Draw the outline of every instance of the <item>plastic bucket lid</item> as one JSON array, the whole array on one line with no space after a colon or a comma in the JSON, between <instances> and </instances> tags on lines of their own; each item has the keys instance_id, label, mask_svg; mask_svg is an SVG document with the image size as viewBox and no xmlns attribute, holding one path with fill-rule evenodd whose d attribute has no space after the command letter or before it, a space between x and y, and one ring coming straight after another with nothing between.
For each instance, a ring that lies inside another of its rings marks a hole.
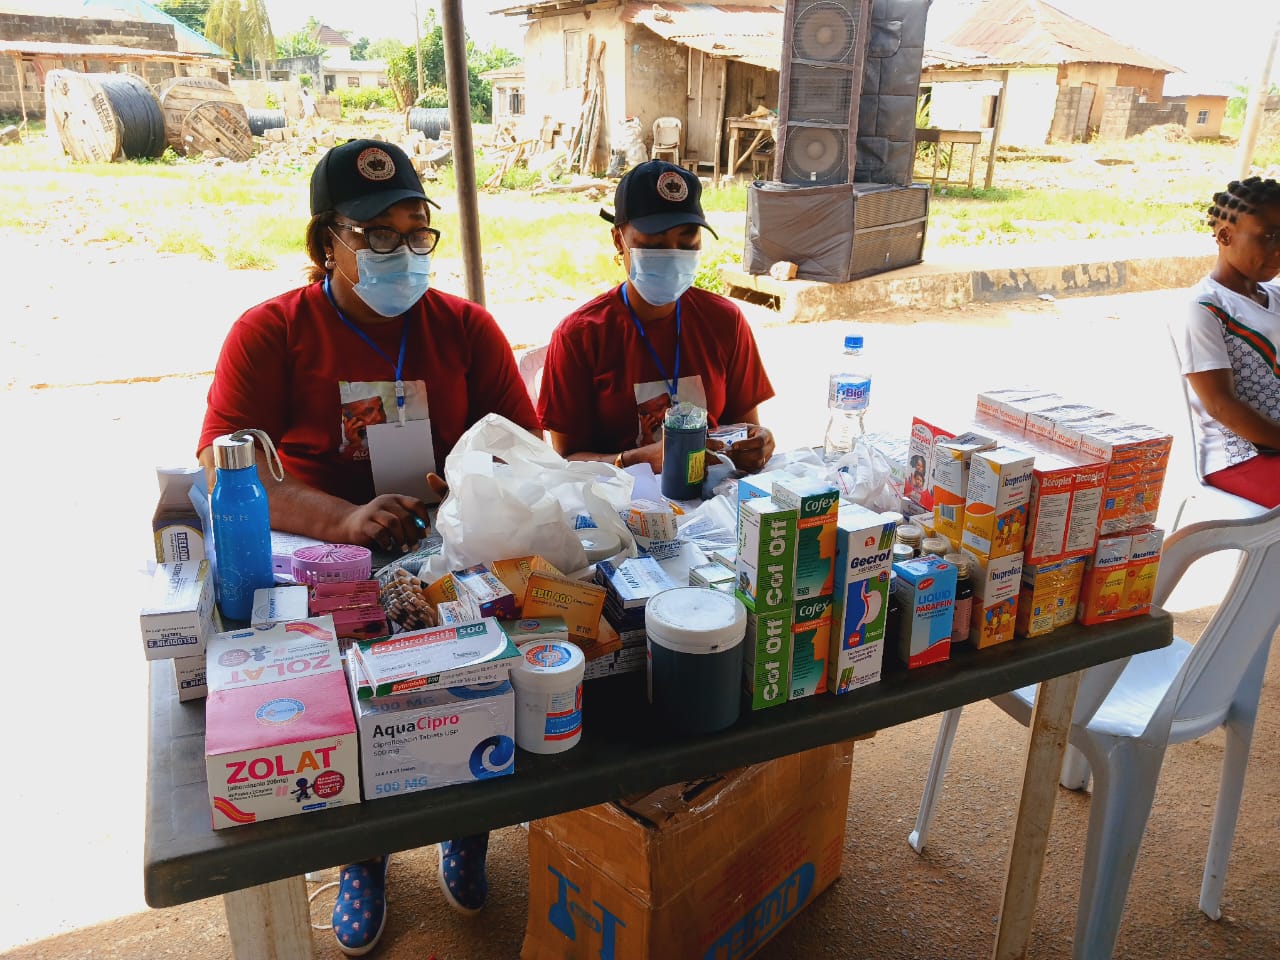
<instances>
[{"instance_id":1,"label":"plastic bucket lid","mask_svg":"<svg viewBox=\"0 0 1280 960\"><path fill-rule=\"evenodd\" d=\"M554 640L550 641L529 641L517 647L520 655L513 663L510 676L512 683L517 689L532 692L557 692L572 688L582 680L585 668L585 659L580 647L566 641Z\"/></svg>"},{"instance_id":2,"label":"plastic bucket lid","mask_svg":"<svg viewBox=\"0 0 1280 960\"><path fill-rule=\"evenodd\" d=\"M593 563L614 556L622 550L622 541L615 533L599 528L583 528L575 531L584 549L588 562Z\"/></svg>"},{"instance_id":3,"label":"plastic bucket lid","mask_svg":"<svg viewBox=\"0 0 1280 960\"><path fill-rule=\"evenodd\" d=\"M645 608L645 627L650 640L672 650L694 654L708 654L724 652L741 643L745 634L747 614L744 605L734 596L704 587L685 586L661 591L650 598Z\"/></svg>"}]
</instances>

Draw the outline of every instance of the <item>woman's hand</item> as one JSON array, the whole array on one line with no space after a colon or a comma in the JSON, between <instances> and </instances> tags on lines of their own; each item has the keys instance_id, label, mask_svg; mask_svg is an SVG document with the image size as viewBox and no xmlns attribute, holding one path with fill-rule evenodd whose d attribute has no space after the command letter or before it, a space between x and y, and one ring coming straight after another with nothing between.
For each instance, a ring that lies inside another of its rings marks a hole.
<instances>
[{"instance_id":1,"label":"woman's hand","mask_svg":"<svg viewBox=\"0 0 1280 960\"><path fill-rule=\"evenodd\" d=\"M365 546L384 552L407 552L421 540L431 528L427 505L417 498L396 494L385 494L376 497L366 504L354 507L343 522L344 542Z\"/></svg>"},{"instance_id":2,"label":"woman's hand","mask_svg":"<svg viewBox=\"0 0 1280 960\"><path fill-rule=\"evenodd\" d=\"M734 463L738 469L750 473L755 473L762 469L774 453L775 444L772 433L766 428L757 424L744 424L747 428L747 437L732 444L728 449L723 451ZM708 448L712 450L712 444L716 441L708 441Z\"/></svg>"},{"instance_id":3,"label":"woman's hand","mask_svg":"<svg viewBox=\"0 0 1280 960\"><path fill-rule=\"evenodd\" d=\"M661 474L663 459L663 445L661 440L653 443L626 451L623 459L627 467L644 463L648 463L655 474Z\"/></svg>"}]
</instances>

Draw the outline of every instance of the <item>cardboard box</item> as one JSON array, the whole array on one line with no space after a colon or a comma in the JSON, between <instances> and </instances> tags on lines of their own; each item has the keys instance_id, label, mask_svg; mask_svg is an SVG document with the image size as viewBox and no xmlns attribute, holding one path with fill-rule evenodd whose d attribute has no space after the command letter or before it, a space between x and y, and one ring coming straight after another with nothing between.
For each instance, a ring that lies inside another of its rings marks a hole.
<instances>
[{"instance_id":1,"label":"cardboard box","mask_svg":"<svg viewBox=\"0 0 1280 960\"><path fill-rule=\"evenodd\" d=\"M1077 621L1086 626L1144 614L1149 611L1163 543L1163 530L1148 526L1120 534L1099 537L1097 549L1086 565L1077 608Z\"/></svg>"},{"instance_id":2,"label":"cardboard box","mask_svg":"<svg viewBox=\"0 0 1280 960\"><path fill-rule=\"evenodd\" d=\"M913 417L909 436L908 467L904 484L904 494L923 509L931 511L933 506L933 480L936 444L942 440L952 439L955 435L950 431L932 424L918 417Z\"/></svg>"},{"instance_id":3,"label":"cardboard box","mask_svg":"<svg viewBox=\"0 0 1280 960\"><path fill-rule=\"evenodd\" d=\"M897 647L901 661L911 669L949 660L957 576L956 567L938 556L928 555L893 564L895 579L893 588L901 609Z\"/></svg>"},{"instance_id":4,"label":"cardboard box","mask_svg":"<svg viewBox=\"0 0 1280 960\"><path fill-rule=\"evenodd\" d=\"M521 608L512 592L506 585L490 568L483 564L477 564L452 573L460 596L465 592L481 617L510 618L517 616L517 608Z\"/></svg>"},{"instance_id":5,"label":"cardboard box","mask_svg":"<svg viewBox=\"0 0 1280 960\"><path fill-rule=\"evenodd\" d=\"M653 958L744 958L755 953L835 879L840 873L851 778L852 741L800 753L697 782L674 785L639 798L595 806L530 823L528 921L521 956L524 960L649 960Z\"/></svg>"},{"instance_id":6,"label":"cardboard box","mask_svg":"<svg viewBox=\"0 0 1280 960\"><path fill-rule=\"evenodd\" d=\"M967 431L949 440L940 441L936 444L933 480L934 524L936 535L947 537L958 549L963 532L965 499L967 492L970 457L976 452L995 449L996 441L992 437Z\"/></svg>"},{"instance_id":7,"label":"cardboard box","mask_svg":"<svg viewBox=\"0 0 1280 960\"><path fill-rule=\"evenodd\" d=\"M494 684L420 690L413 693L370 700L356 700L363 799L369 800L513 774L515 767L515 695L509 680ZM353 657L348 662L348 684L353 691L358 690L361 678L349 674L359 666Z\"/></svg>"},{"instance_id":8,"label":"cardboard box","mask_svg":"<svg viewBox=\"0 0 1280 960\"><path fill-rule=\"evenodd\" d=\"M341 661L335 627L329 614L313 618L218 633L209 642L206 660L209 690L227 690L273 682L295 677L341 671Z\"/></svg>"},{"instance_id":9,"label":"cardboard box","mask_svg":"<svg viewBox=\"0 0 1280 960\"><path fill-rule=\"evenodd\" d=\"M793 639L792 631L793 615L792 610L778 610L759 613L748 611L743 650L744 687L754 711L787 702L790 693Z\"/></svg>"},{"instance_id":10,"label":"cardboard box","mask_svg":"<svg viewBox=\"0 0 1280 960\"><path fill-rule=\"evenodd\" d=\"M1046 564L1024 564L1021 576L1021 588L1018 595L1015 622L1016 636L1033 637L1049 633L1071 620L1070 615L1063 621L1062 610L1074 611L1078 601L1084 557L1060 560Z\"/></svg>"},{"instance_id":11,"label":"cardboard box","mask_svg":"<svg viewBox=\"0 0 1280 960\"><path fill-rule=\"evenodd\" d=\"M810 478L795 477L774 481L772 499L780 508L797 510L797 532L793 594L797 601L812 597L828 596L832 593L835 552L835 527L840 498L839 491L827 482Z\"/></svg>"},{"instance_id":12,"label":"cardboard box","mask_svg":"<svg viewBox=\"0 0 1280 960\"><path fill-rule=\"evenodd\" d=\"M207 683L206 658L202 654L197 656L174 658L175 682L180 702L206 697L208 692Z\"/></svg>"},{"instance_id":13,"label":"cardboard box","mask_svg":"<svg viewBox=\"0 0 1280 960\"><path fill-rule=\"evenodd\" d=\"M1079 450L1107 464L1108 472L1099 518L1098 531L1101 536L1117 533L1154 522L1158 509L1172 442L1171 436L1149 426L1114 421L1109 426L1083 433Z\"/></svg>"},{"instance_id":14,"label":"cardboard box","mask_svg":"<svg viewBox=\"0 0 1280 960\"><path fill-rule=\"evenodd\" d=\"M794 620L792 628L792 662L789 700L793 700L826 692L826 678L827 674L826 663L831 641L832 617L832 595L796 600L794 608Z\"/></svg>"},{"instance_id":15,"label":"cardboard box","mask_svg":"<svg viewBox=\"0 0 1280 960\"><path fill-rule=\"evenodd\" d=\"M1022 552L1026 528L1027 501L1031 492L1033 456L1007 446L995 450L974 452L970 460L961 541L962 547L978 555L993 559Z\"/></svg>"},{"instance_id":16,"label":"cardboard box","mask_svg":"<svg viewBox=\"0 0 1280 960\"><path fill-rule=\"evenodd\" d=\"M509 679L510 665L519 654L495 618L487 618L474 623L402 633L383 640L358 642L349 650L348 657L358 657L370 685L358 688L359 700L394 695L424 688L490 683Z\"/></svg>"},{"instance_id":17,"label":"cardboard box","mask_svg":"<svg viewBox=\"0 0 1280 960\"><path fill-rule=\"evenodd\" d=\"M1069 557L1084 557L1091 553L1096 542L1098 519L1107 470L1104 464L1080 452L1064 450L1050 452L1036 451L1028 510L1026 535L1024 543L1024 561L1028 564L1045 564Z\"/></svg>"},{"instance_id":18,"label":"cardboard box","mask_svg":"<svg viewBox=\"0 0 1280 960\"><path fill-rule=\"evenodd\" d=\"M530 575L522 607L523 615L529 617L561 616L570 631L570 639L576 642L591 643L597 641L600 618L603 612L606 596L606 590L599 585L543 572L534 572Z\"/></svg>"},{"instance_id":19,"label":"cardboard box","mask_svg":"<svg viewBox=\"0 0 1280 960\"><path fill-rule=\"evenodd\" d=\"M157 468L159 495L152 520L156 563L197 562L206 558L204 523L199 504L207 505L208 496L204 468L198 466L177 468Z\"/></svg>"},{"instance_id":20,"label":"cardboard box","mask_svg":"<svg viewBox=\"0 0 1280 960\"><path fill-rule=\"evenodd\" d=\"M1055 615L1055 628L1072 623L1076 617L1079 595L1083 585L1083 577L1087 568L1088 556L1069 557L1062 561L1064 582L1061 596Z\"/></svg>"},{"instance_id":21,"label":"cardboard box","mask_svg":"<svg viewBox=\"0 0 1280 960\"><path fill-rule=\"evenodd\" d=\"M738 545L736 561L737 594L749 611L762 612L790 609L793 599L798 510L779 506L770 496L740 501L738 513Z\"/></svg>"},{"instance_id":22,"label":"cardboard box","mask_svg":"<svg viewBox=\"0 0 1280 960\"><path fill-rule=\"evenodd\" d=\"M140 625L146 659L153 660L204 655L209 637L214 633L212 620L214 604L213 577L207 560L158 564L152 576L140 614Z\"/></svg>"},{"instance_id":23,"label":"cardboard box","mask_svg":"<svg viewBox=\"0 0 1280 960\"><path fill-rule=\"evenodd\" d=\"M842 694L879 681L882 665L895 525L891 519L855 504L842 504L838 515L836 589L833 600L827 689Z\"/></svg>"},{"instance_id":24,"label":"cardboard box","mask_svg":"<svg viewBox=\"0 0 1280 960\"><path fill-rule=\"evenodd\" d=\"M505 585L515 599L516 607L516 617L523 616L523 603L527 588L529 576L536 571L556 575L563 573L539 555L531 555L494 561L489 564L491 570Z\"/></svg>"},{"instance_id":25,"label":"cardboard box","mask_svg":"<svg viewBox=\"0 0 1280 960\"><path fill-rule=\"evenodd\" d=\"M964 553L970 558L970 574L974 590L969 640L976 648L981 649L1013 639L1023 562L1021 553L994 559L983 558L965 549Z\"/></svg>"},{"instance_id":26,"label":"cardboard box","mask_svg":"<svg viewBox=\"0 0 1280 960\"><path fill-rule=\"evenodd\" d=\"M989 419L1003 424L1017 433L1021 433L1026 428L1027 404L1036 401L1058 402L1063 399L1057 394L1040 388L1025 386L999 388L978 393L976 400L975 415L980 418Z\"/></svg>"}]
</instances>

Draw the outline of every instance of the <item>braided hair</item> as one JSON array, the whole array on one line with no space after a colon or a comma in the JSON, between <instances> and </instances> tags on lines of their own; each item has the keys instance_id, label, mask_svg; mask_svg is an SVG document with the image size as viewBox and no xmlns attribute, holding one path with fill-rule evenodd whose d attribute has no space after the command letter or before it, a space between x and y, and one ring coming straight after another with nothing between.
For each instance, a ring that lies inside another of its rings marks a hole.
<instances>
[{"instance_id":1,"label":"braided hair","mask_svg":"<svg viewBox=\"0 0 1280 960\"><path fill-rule=\"evenodd\" d=\"M1261 208L1280 203L1280 183L1274 179L1262 179L1256 175L1242 181L1234 180L1229 183L1226 190L1215 193L1207 215L1207 225L1215 231L1221 223L1236 223L1238 214L1255 214Z\"/></svg>"}]
</instances>

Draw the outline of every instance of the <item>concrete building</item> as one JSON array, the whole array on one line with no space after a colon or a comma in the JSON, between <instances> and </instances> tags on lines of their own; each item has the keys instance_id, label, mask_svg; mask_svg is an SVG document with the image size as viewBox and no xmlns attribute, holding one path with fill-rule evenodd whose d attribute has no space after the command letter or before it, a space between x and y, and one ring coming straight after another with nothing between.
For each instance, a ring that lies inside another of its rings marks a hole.
<instances>
[{"instance_id":1,"label":"concrete building","mask_svg":"<svg viewBox=\"0 0 1280 960\"><path fill-rule=\"evenodd\" d=\"M487 81L491 84L492 96L492 121L497 124L506 121L518 121L524 118L526 114L525 74L523 64L486 71L480 74L480 79Z\"/></svg>"},{"instance_id":2,"label":"concrete building","mask_svg":"<svg viewBox=\"0 0 1280 960\"><path fill-rule=\"evenodd\" d=\"M1229 84L1218 81L1206 80L1185 74L1172 75L1165 81L1164 102L1180 104L1185 108L1186 117L1185 123L1188 133L1195 138L1219 138L1228 102L1234 92Z\"/></svg>"}]
</instances>

